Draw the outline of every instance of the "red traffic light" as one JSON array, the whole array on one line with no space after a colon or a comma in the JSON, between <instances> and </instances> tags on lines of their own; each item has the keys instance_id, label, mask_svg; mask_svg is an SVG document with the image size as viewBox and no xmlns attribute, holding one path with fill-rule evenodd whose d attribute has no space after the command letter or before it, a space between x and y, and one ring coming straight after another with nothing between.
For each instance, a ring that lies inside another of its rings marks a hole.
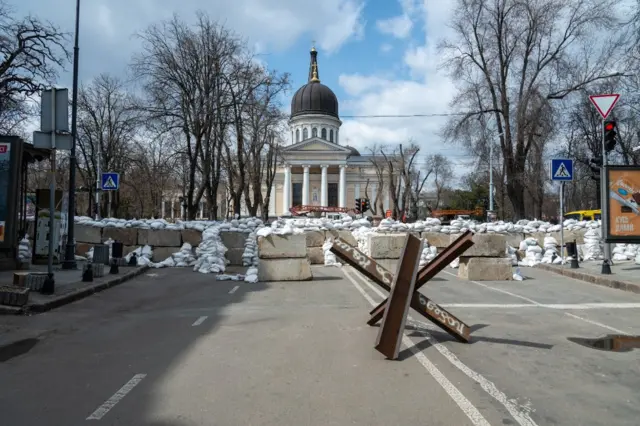
<instances>
[{"instance_id":1,"label":"red traffic light","mask_svg":"<svg viewBox=\"0 0 640 426\"><path fill-rule=\"evenodd\" d=\"M614 130L615 126L615 123L613 122L606 122L604 125L605 132L606 131L610 131Z\"/></svg>"}]
</instances>

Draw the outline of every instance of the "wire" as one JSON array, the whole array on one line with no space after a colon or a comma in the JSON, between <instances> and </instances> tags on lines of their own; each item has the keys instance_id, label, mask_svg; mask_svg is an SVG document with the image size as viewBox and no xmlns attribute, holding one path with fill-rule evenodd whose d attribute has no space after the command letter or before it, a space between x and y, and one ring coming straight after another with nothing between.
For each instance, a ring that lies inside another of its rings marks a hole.
<instances>
[{"instance_id":1,"label":"wire","mask_svg":"<svg viewBox=\"0 0 640 426\"><path fill-rule=\"evenodd\" d=\"M439 117L462 116L469 115L469 113L436 113L434 114L417 114L395 115L342 115L341 118L414 118L435 117Z\"/></svg>"}]
</instances>

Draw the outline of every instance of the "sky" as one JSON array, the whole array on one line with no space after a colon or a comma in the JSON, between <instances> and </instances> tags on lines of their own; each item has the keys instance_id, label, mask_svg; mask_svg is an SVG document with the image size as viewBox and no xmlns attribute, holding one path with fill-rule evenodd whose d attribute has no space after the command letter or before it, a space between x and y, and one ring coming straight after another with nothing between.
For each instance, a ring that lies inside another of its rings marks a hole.
<instances>
[{"instance_id":1,"label":"sky","mask_svg":"<svg viewBox=\"0 0 640 426\"><path fill-rule=\"evenodd\" d=\"M307 80L310 47L314 41L318 52L320 79L335 92L339 100L342 120L341 143L357 147L363 154L374 144L394 145L412 140L421 146L420 158L437 152L449 157L459 175L471 158L456 146L444 143L437 133L446 120L440 117L396 118L348 118L352 116L426 114L446 114L455 89L453 82L437 68L440 63L436 50L437 41L451 33L446 24L455 4L454 0L237 0L230 2L221 0L83 0L81 7L79 80L84 84L103 71L120 76L127 71L127 66L140 44L133 35L153 23L169 18L175 13L187 21L194 19L196 10L204 11L247 39L269 68L292 73L292 93ZM50 0L8 0L18 15L32 14L51 21L66 31L74 32L75 0L55 0L55 8ZM59 87L71 87L71 65L61 76Z\"/></svg>"}]
</instances>

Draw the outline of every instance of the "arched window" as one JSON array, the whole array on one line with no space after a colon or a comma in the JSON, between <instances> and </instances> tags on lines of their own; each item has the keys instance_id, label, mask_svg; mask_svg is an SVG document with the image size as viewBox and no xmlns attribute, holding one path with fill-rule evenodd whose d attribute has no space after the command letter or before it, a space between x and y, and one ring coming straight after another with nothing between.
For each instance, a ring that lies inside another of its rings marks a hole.
<instances>
[{"instance_id":1,"label":"arched window","mask_svg":"<svg viewBox=\"0 0 640 426\"><path fill-rule=\"evenodd\" d=\"M303 140L309 139L308 138L308 130L309 129L305 128L303 130Z\"/></svg>"},{"instance_id":2,"label":"arched window","mask_svg":"<svg viewBox=\"0 0 640 426\"><path fill-rule=\"evenodd\" d=\"M321 135L322 139L326 140L327 138L327 132L326 128L322 128L321 133Z\"/></svg>"},{"instance_id":3,"label":"arched window","mask_svg":"<svg viewBox=\"0 0 640 426\"><path fill-rule=\"evenodd\" d=\"M312 137L317 137L318 135L317 128L314 127L312 130Z\"/></svg>"},{"instance_id":4,"label":"arched window","mask_svg":"<svg viewBox=\"0 0 640 426\"><path fill-rule=\"evenodd\" d=\"M298 142L300 141L300 130L298 129L296 129L296 136L295 141Z\"/></svg>"},{"instance_id":5,"label":"arched window","mask_svg":"<svg viewBox=\"0 0 640 426\"><path fill-rule=\"evenodd\" d=\"M332 142L334 141L334 133L332 128L329 133L329 141Z\"/></svg>"}]
</instances>

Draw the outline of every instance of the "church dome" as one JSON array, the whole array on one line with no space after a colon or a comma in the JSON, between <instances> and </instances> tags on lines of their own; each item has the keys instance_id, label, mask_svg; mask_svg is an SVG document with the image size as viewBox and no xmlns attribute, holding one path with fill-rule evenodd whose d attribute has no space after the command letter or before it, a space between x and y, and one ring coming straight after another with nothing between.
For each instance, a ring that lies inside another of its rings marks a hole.
<instances>
[{"instance_id":1,"label":"church dome","mask_svg":"<svg viewBox=\"0 0 640 426\"><path fill-rule=\"evenodd\" d=\"M308 83L299 88L293 96L291 104L291 118L299 115L308 114L328 115L339 119L338 111L339 112L337 97L331 89L320 82L317 60L317 52L315 48L312 48Z\"/></svg>"}]
</instances>

